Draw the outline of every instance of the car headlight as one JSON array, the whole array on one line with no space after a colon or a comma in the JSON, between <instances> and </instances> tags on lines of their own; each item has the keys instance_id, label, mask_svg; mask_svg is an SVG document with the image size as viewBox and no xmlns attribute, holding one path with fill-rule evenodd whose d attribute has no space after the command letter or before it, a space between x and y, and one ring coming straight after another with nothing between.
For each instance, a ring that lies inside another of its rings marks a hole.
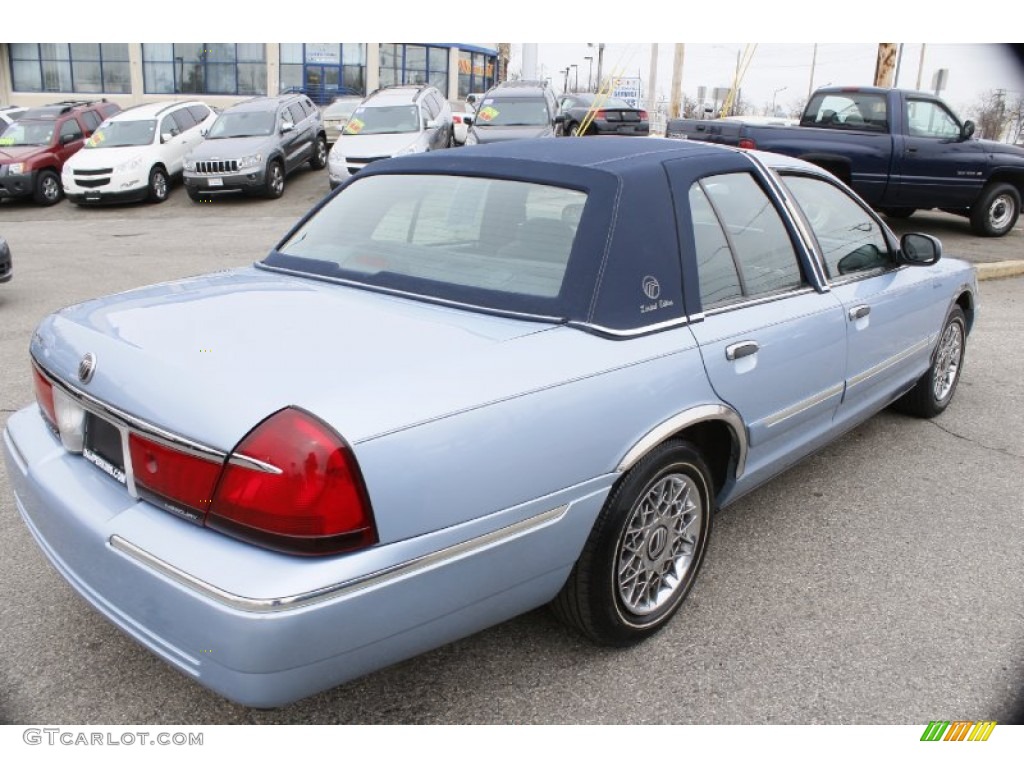
<instances>
[{"instance_id":1,"label":"car headlight","mask_svg":"<svg viewBox=\"0 0 1024 768\"><path fill-rule=\"evenodd\" d=\"M8 166L9 170L9 174L14 175L19 175L23 173L24 169L24 163L13 163Z\"/></svg>"},{"instance_id":2,"label":"car headlight","mask_svg":"<svg viewBox=\"0 0 1024 768\"><path fill-rule=\"evenodd\" d=\"M238 169L246 169L260 166L264 160L261 153L251 155L242 157L239 161Z\"/></svg>"},{"instance_id":3,"label":"car headlight","mask_svg":"<svg viewBox=\"0 0 1024 768\"><path fill-rule=\"evenodd\" d=\"M183 162L183 168L185 171L194 172L196 167L196 161L191 159L185 159Z\"/></svg>"},{"instance_id":4,"label":"car headlight","mask_svg":"<svg viewBox=\"0 0 1024 768\"><path fill-rule=\"evenodd\" d=\"M114 167L115 172L124 172L133 170L139 167L143 160L143 156L139 155Z\"/></svg>"},{"instance_id":5,"label":"car headlight","mask_svg":"<svg viewBox=\"0 0 1024 768\"><path fill-rule=\"evenodd\" d=\"M467 147L468 146L476 145L478 142L477 138L474 132L470 131L468 134L464 143Z\"/></svg>"}]
</instances>

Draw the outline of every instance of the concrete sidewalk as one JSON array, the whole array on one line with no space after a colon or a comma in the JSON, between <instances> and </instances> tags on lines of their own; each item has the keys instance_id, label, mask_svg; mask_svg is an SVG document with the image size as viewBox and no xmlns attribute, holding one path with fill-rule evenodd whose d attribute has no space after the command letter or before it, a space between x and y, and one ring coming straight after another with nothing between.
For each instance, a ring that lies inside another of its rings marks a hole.
<instances>
[{"instance_id":1,"label":"concrete sidewalk","mask_svg":"<svg viewBox=\"0 0 1024 768\"><path fill-rule=\"evenodd\" d=\"M977 263L976 266L979 280L988 280L1012 277L1024 275L1024 260L1007 260L997 262Z\"/></svg>"}]
</instances>

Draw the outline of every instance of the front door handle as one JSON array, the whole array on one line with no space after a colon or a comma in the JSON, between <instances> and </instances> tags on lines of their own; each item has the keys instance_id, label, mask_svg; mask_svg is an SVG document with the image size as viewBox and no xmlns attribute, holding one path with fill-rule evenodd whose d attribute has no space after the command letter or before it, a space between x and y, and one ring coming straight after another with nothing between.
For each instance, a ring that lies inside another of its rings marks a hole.
<instances>
[{"instance_id":1,"label":"front door handle","mask_svg":"<svg viewBox=\"0 0 1024 768\"><path fill-rule=\"evenodd\" d=\"M759 344L755 341L744 341L728 346L725 351L726 358L731 361L752 355L759 351Z\"/></svg>"},{"instance_id":2,"label":"front door handle","mask_svg":"<svg viewBox=\"0 0 1024 768\"><path fill-rule=\"evenodd\" d=\"M863 318L870 314L871 308L867 305L862 305L851 308L849 311L849 320L854 321Z\"/></svg>"}]
</instances>

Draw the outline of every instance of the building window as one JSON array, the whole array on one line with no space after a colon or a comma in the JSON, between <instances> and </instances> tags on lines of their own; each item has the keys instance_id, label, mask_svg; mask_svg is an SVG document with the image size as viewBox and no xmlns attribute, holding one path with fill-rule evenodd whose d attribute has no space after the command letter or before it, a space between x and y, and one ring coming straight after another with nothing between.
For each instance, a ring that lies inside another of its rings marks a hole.
<instances>
[{"instance_id":1,"label":"building window","mask_svg":"<svg viewBox=\"0 0 1024 768\"><path fill-rule=\"evenodd\" d=\"M430 83L447 96L448 90L448 48L422 45L389 43L380 45L380 67L379 74L381 86Z\"/></svg>"},{"instance_id":2,"label":"building window","mask_svg":"<svg viewBox=\"0 0 1024 768\"><path fill-rule=\"evenodd\" d=\"M496 61L496 57L480 53L474 53L466 51L460 51L459 58L459 97L464 98L470 93L481 93L486 91L494 85L494 73Z\"/></svg>"},{"instance_id":3,"label":"building window","mask_svg":"<svg viewBox=\"0 0 1024 768\"><path fill-rule=\"evenodd\" d=\"M266 95L266 52L264 44L202 43L145 44L143 48L144 89L146 93L168 93L247 95Z\"/></svg>"},{"instance_id":4,"label":"building window","mask_svg":"<svg viewBox=\"0 0 1024 768\"><path fill-rule=\"evenodd\" d=\"M10 43L9 56L15 91L87 93L127 93L131 91L128 43Z\"/></svg>"},{"instance_id":5,"label":"building window","mask_svg":"<svg viewBox=\"0 0 1024 768\"><path fill-rule=\"evenodd\" d=\"M302 92L318 103L326 104L339 95L365 95L365 44L312 43L280 44L280 92Z\"/></svg>"}]
</instances>

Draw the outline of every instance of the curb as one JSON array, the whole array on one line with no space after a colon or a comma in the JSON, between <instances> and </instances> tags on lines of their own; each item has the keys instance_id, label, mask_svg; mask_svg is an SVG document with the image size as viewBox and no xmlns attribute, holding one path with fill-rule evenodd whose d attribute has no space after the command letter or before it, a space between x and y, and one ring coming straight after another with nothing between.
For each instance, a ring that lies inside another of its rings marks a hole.
<instances>
[{"instance_id":1,"label":"curb","mask_svg":"<svg viewBox=\"0 0 1024 768\"><path fill-rule=\"evenodd\" d=\"M1005 261L986 263L976 263L977 276L979 280L988 280L1012 277L1024 275L1024 260L1005 260Z\"/></svg>"}]
</instances>

